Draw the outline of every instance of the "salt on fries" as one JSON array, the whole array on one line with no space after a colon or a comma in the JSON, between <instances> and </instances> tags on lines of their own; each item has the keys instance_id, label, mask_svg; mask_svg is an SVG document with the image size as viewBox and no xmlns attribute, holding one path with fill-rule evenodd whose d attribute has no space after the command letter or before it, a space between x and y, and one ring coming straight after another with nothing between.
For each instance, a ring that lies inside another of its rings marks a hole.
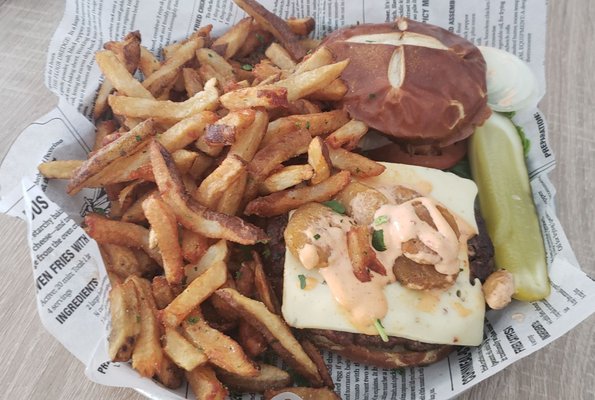
<instances>
[{"instance_id":1,"label":"salt on fries","mask_svg":"<svg viewBox=\"0 0 595 400\"><path fill-rule=\"evenodd\" d=\"M266 392L269 397L281 389L308 396L334 397L328 389L291 388L292 375L263 361L263 354L272 350L314 387L333 386L322 356L310 341L295 336L283 319L268 261L255 250L237 246L254 246L269 239L263 230L244 219L251 215L269 217L283 214L308 202L329 200L350 184L351 176L376 176L384 170L383 166L352 151L368 128L332 103L341 99L347 89L340 77L349 61L334 62L332 54L315 39L304 38L315 28L313 18L280 19L252 0L235 1L249 15L213 41L210 26L199 29L188 38L162 48L164 62L142 46L139 32L131 32L120 42L109 42L95 56L104 77L95 105L96 141L87 159L48 161L38 168L47 179L68 179L68 192L73 195L85 188L105 188L112 208L107 216L91 212L85 218L85 230L98 242L112 286L110 294L112 329L109 339L109 354L113 361L130 362L141 375L159 380L167 387L179 387L184 376L199 399L224 399L228 394L227 387L240 392ZM353 232L350 253L360 271L374 267L374 260L357 256L367 232Z\"/></svg>"}]
</instances>

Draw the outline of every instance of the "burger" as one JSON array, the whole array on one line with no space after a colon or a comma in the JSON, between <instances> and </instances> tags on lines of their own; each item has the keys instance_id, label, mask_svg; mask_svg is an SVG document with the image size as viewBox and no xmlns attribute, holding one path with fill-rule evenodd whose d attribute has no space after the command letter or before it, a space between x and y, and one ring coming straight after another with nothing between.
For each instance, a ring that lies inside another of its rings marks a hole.
<instances>
[{"instance_id":1,"label":"burger","mask_svg":"<svg viewBox=\"0 0 595 400\"><path fill-rule=\"evenodd\" d=\"M401 18L394 23L358 25L338 30L327 36L321 45L329 48L337 61L349 59L349 64L340 76L349 88L342 101L342 105L354 119L362 121L392 142L368 152L369 156L379 161L389 161L445 169L451 167L466 155L466 140L472 133L475 127L480 125L490 116L491 111L487 104L486 64L480 50L469 41L440 27Z\"/></svg>"}]
</instances>

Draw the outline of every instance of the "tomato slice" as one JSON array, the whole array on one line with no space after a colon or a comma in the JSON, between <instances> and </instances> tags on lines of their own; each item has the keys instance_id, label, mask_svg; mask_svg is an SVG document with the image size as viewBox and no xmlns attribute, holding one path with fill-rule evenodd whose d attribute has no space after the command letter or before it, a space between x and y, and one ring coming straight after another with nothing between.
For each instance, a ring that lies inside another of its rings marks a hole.
<instances>
[{"instance_id":1,"label":"tomato slice","mask_svg":"<svg viewBox=\"0 0 595 400\"><path fill-rule=\"evenodd\" d=\"M415 146L407 145L408 149L404 149L402 145L395 143L382 146L378 148L365 151L364 154L375 161L380 161L407 164L439 169L447 169L452 167L465 157L467 150L467 139L445 147Z\"/></svg>"}]
</instances>

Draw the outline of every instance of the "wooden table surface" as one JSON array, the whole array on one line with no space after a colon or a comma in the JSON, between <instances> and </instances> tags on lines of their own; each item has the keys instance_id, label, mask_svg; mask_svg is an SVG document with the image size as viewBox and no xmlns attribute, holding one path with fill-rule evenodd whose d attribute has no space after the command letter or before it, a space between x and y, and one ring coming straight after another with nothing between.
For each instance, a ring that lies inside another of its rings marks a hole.
<instances>
[{"instance_id":1,"label":"wooden table surface","mask_svg":"<svg viewBox=\"0 0 595 400\"><path fill-rule=\"evenodd\" d=\"M549 123L551 144L557 156L558 164L552 177L557 189L557 211L583 270L595 277L595 205L595 16L595 2L588 0L569 1L549 1L546 72L548 89L541 106ZM83 366L45 331L37 315L34 297L34 290L24 222L0 215L0 366L0 398L8 399L143 399L134 390L104 387L85 379ZM4 154L21 130L37 118L54 107L58 100L43 85L43 75L47 46L63 12L63 0L40 1L28 0L0 0L0 120L0 156ZM595 399L595 318L591 317L559 340L474 387L460 398L467 399Z\"/></svg>"}]
</instances>

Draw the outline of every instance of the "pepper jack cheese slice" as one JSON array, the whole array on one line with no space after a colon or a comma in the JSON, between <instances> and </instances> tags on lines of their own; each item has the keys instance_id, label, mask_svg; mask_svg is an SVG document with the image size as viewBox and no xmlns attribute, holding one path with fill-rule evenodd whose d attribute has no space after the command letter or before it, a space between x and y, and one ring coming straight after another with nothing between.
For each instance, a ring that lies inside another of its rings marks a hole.
<instances>
[{"instance_id":1,"label":"pepper jack cheese slice","mask_svg":"<svg viewBox=\"0 0 595 400\"><path fill-rule=\"evenodd\" d=\"M436 290L424 291L408 289L395 282L385 285L384 292L388 305L388 312L381 322L387 334L428 343L462 345L478 345L482 342L485 304L479 280L471 284L469 280L470 273L466 246L462 246L459 254L460 272L454 284L446 290ZM308 270L286 249L282 313L289 325L298 328L323 329L356 333L377 334L373 331L362 332L351 323L346 312L338 305L322 276L316 269ZM475 234L477 230L474 214L474 201L478 190L473 182L439 170L405 165L384 163L386 170L380 176L361 180L366 184L382 191L398 185L406 186L441 203L466 223Z\"/></svg>"}]
</instances>

